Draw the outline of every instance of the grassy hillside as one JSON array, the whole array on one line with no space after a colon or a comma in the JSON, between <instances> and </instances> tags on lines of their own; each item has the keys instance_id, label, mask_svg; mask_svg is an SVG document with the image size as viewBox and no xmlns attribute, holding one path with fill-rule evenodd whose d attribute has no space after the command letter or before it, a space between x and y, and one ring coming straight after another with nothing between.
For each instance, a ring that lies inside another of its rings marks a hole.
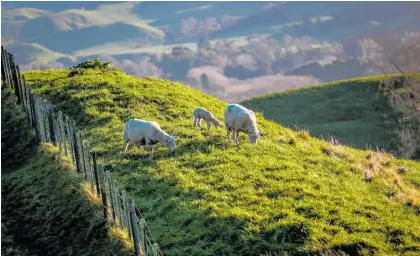
<instances>
[{"instance_id":1,"label":"grassy hillside","mask_svg":"<svg viewBox=\"0 0 420 256\"><path fill-rule=\"evenodd\" d=\"M128 243L124 233L115 228L109 228L103 216L102 205L96 198L91 195L87 185L81 183L83 178L76 174L75 169L69 158L58 154L58 149L49 144L42 144L40 148L36 139L34 130L30 125L27 117L21 107L16 105L16 97L6 90L2 89L1 122L2 143L1 212L1 254L6 256L33 255L133 255L132 250L122 242Z\"/></svg>"},{"instance_id":2,"label":"grassy hillside","mask_svg":"<svg viewBox=\"0 0 420 256\"><path fill-rule=\"evenodd\" d=\"M414 113L415 111L411 104L412 100L407 96L407 88L394 88L389 92L379 89L382 77L367 77L340 81L317 86L307 87L253 98L242 102L245 105L254 110L263 112L265 117L291 128L300 128L307 129L313 137L333 136L343 143L360 148L379 148L400 155L417 159L420 155L416 156L416 149L410 154L405 154L404 146L410 146L396 135L406 126L407 121L414 122L420 122L420 112ZM407 102L400 106L388 104L398 94ZM391 76L390 79L395 79L399 76Z\"/></svg>"},{"instance_id":3,"label":"grassy hillside","mask_svg":"<svg viewBox=\"0 0 420 256\"><path fill-rule=\"evenodd\" d=\"M304 132L294 132L264 118L257 112L260 130L269 134L261 139L257 146L251 146L244 136L239 147L226 142L224 129L201 129L192 127L191 113L196 106L206 107L222 120L226 103L182 84L159 79L129 76L118 70L85 70L81 76L68 77L69 70L25 71L25 78L34 87L36 92L76 119L78 127L86 129L88 138L96 152L102 157L106 167L126 190L132 195L147 220L155 238L166 255L254 255L287 252L296 255L324 253L328 249L342 250L353 255L373 253L380 255L402 254L415 255L420 251L420 231L413 223L420 223L420 201L418 195L420 183L420 163L406 160L398 160L387 154L353 149L312 138ZM125 157L122 153L124 123L132 117L158 121L163 129L176 136L178 149L172 155L165 147L157 145L153 160L148 157L148 152L140 148L132 148Z\"/></svg>"},{"instance_id":4,"label":"grassy hillside","mask_svg":"<svg viewBox=\"0 0 420 256\"><path fill-rule=\"evenodd\" d=\"M103 217L101 202L95 200L89 196L89 190L87 185L80 186L83 178L77 175L70 159L58 155L58 149L49 144L42 144L37 154L25 165L6 176L2 175L2 224L6 229L2 231L2 242L7 241L2 246L2 255L119 255L134 255L120 239L124 237L122 232L112 229L108 231L109 227ZM26 253L19 254L15 251Z\"/></svg>"},{"instance_id":5,"label":"grassy hillside","mask_svg":"<svg viewBox=\"0 0 420 256\"><path fill-rule=\"evenodd\" d=\"M378 76L360 79L344 80L319 86L309 87L261 96L244 101L243 104L255 110L263 112L265 117L293 129L296 125L301 128L308 129L311 135L318 137L329 135L336 137L340 142L361 148L379 148L391 151L395 148L394 131L398 126L398 121L387 101L385 95L378 93L379 81Z\"/></svg>"}]
</instances>

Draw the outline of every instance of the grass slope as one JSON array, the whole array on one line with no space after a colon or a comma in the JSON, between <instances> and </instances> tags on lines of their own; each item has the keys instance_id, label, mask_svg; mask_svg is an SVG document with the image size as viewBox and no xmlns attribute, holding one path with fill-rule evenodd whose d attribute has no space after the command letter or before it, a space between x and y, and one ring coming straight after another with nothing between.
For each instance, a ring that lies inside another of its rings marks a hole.
<instances>
[{"instance_id":1,"label":"grass slope","mask_svg":"<svg viewBox=\"0 0 420 256\"><path fill-rule=\"evenodd\" d=\"M25 71L25 80L32 85L36 92L49 100L57 107L76 119L78 127L87 130L86 135L94 149L103 160L105 166L128 192L135 197L135 201L147 220L156 240L166 255L257 255L269 252L288 252L295 255L308 253L321 254L330 248L343 250L353 255L371 252L380 255L393 255L397 254L416 255L420 250L420 231L413 223L420 222L418 190L420 185L420 164L414 161L398 160L387 154L353 149L312 138L303 132L294 132L271 121L264 120L258 112L259 128L269 134L260 140L257 146L251 146L243 136L240 147L227 143L223 129L196 129L192 127L191 113L196 106L206 107L221 119L227 103L179 83L158 79L129 76L118 70L107 71L87 70L80 76L68 77L69 70ZM177 137L178 148L173 155L164 147L157 145L153 160L148 158L148 152L138 148L132 148L126 156L122 155L122 133L125 122L133 117L158 121L163 129Z\"/></svg>"},{"instance_id":2,"label":"grass slope","mask_svg":"<svg viewBox=\"0 0 420 256\"><path fill-rule=\"evenodd\" d=\"M374 148L378 147L387 151L393 151L396 147L394 130L399 127L398 120L384 95L378 92L380 77L368 77L355 79L339 81L319 86L308 87L257 97L243 101L243 104L257 111L263 112L265 117L291 128L297 126L308 130L312 136L319 137L329 135L336 137L342 143L360 148Z\"/></svg>"},{"instance_id":3,"label":"grass slope","mask_svg":"<svg viewBox=\"0 0 420 256\"><path fill-rule=\"evenodd\" d=\"M125 245L116 234L108 231L109 227L104 219L100 202L93 201L88 195L88 186L79 186L83 178L76 173L70 159L59 155L58 149L50 144L42 144L38 153L30 159L29 163L7 175L2 177L2 224L6 227L5 234L2 233L2 240L7 242L2 248L2 255L16 255L16 249L25 255L134 255Z\"/></svg>"},{"instance_id":4,"label":"grass slope","mask_svg":"<svg viewBox=\"0 0 420 256\"><path fill-rule=\"evenodd\" d=\"M128 242L123 232L116 228L107 229L106 221L103 217L101 203L91 195L87 185L81 183L82 179L75 171L70 159L58 154L58 149L49 144L42 144L40 148L36 139L34 130L30 125L21 105L16 105L17 98L11 92L2 89L1 119L2 149L2 159L1 196L2 202L1 217L1 254L6 256L29 255L132 255L132 251L122 241Z\"/></svg>"}]
</instances>

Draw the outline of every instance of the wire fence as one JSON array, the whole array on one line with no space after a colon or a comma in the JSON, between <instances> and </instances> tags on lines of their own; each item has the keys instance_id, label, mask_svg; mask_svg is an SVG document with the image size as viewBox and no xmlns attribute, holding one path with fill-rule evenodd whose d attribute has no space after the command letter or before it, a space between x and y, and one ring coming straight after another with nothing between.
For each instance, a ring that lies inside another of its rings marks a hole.
<instances>
[{"instance_id":1,"label":"wire fence","mask_svg":"<svg viewBox=\"0 0 420 256\"><path fill-rule=\"evenodd\" d=\"M64 114L49 102L35 94L30 87L25 82L24 75L21 75L19 67L15 63L13 54L9 53L1 45L1 63L2 89L8 88L14 91L17 97L17 103L23 106L27 114L28 120L36 130L37 137L43 142L51 143L58 147L63 154L71 157L78 173L83 176L86 181L90 183L91 192L102 200L104 217L115 225L127 231L129 237L133 244L136 256L163 256L149 229L143 216L125 190L119 189L117 180L113 179L110 172L106 170L102 163L98 163L96 153L90 151L91 147L89 143L84 137L84 133L76 128L75 120Z\"/></svg>"}]
</instances>

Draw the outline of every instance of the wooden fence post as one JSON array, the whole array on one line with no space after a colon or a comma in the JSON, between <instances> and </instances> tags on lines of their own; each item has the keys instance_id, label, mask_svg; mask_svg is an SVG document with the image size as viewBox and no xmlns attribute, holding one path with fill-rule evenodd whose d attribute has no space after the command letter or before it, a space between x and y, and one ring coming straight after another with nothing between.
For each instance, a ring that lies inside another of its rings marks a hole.
<instances>
[{"instance_id":1,"label":"wooden fence post","mask_svg":"<svg viewBox=\"0 0 420 256\"><path fill-rule=\"evenodd\" d=\"M36 114L37 124L38 129L40 138L42 142L44 142L46 141L45 134L45 127L43 123L43 118L42 109L41 100L36 94L35 96L35 110Z\"/></svg>"},{"instance_id":2,"label":"wooden fence post","mask_svg":"<svg viewBox=\"0 0 420 256\"><path fill-rule=\"evenodd\" d=\"M60 129L60 133L62 140L62 142L64 150L65 155L67 155L67 149L66 136L64 126L63 115L62 111L58 111L58 120Z\"/></svg>"},{"instance_id":3,"label":"wooden fence post","mask_svg":"<svg viewBox=\"0 0 420 256\"><path fill-rule=\"evenodd\" d=\"M154 243L152 248L153 254L153 256L158 256L159 254L159 248L157 243Z\"/></svg>"},{"instance_id":4,"label":"wooden fence post","mask_svg":"<svg viewBox=\"0 0 420 256\"><path fill-rule=\"evenodd\" d=\"M14 71L13 60L13 56L12 54L8 52L7 54L8 56L8 67L10 71L10 78L9 78L11 83L11 87L16 94L16 85L14 81Z\"/></svg>"},{"instance_id":5,"label":"wooden fence post","mask_svg":"<svg viewBox=\"0 0 420 256\"><path fill-rule=\"evenodd\" d=\"M14 90L16 95L18 99L18 104L22 103L21 102L21 100L19 88L19 82L17 77L17 73L16 66L14 62L14 58L13 54L9 53L10 57L9 62L10 60L10 65L12 73L12 78Z\"/></svg>"},{"instance_id":6,"label":"wooden fence post","mask_svg":"<svg viewBox=\"0 0 420 256\"><path fill-rule=\"evenodd\" d=\"M34 125L36 132L38 140L39 139L41 138L39 126L39 117L37 104L37 96L33 93L32 92L33 101L32 99L33 104L33 108L34 118L35 125Z\"/></svg>"},{"instance_id":7,"label":"wooden fence post","mask_svg":"<svg viewBox=\"0 0 420 256\"><path fill-rule=\"evenodd\" d=\"M98 175L98 170L96 156L96 152L94 152L92 156L93 160L94 173L95 177L96 187L97 194L99 197L100 193L100 187Z\"/></svg>"},{"instance_id":8,"label":"wooden fence post","mask_svg":"<svg viewBox=\"0 0 420 256\"><path fill-rule=\"evenodd\" d=\"M124 210L125 218L126 219L125 226L128 231L129 240L132 236L131 231L132 233L131 229L130 212L128 206L126 191L127 190L122 190L122 202Z\"/></svg>"},{"instance_id":9,"label":"wooden fence post","mask_svg":"<svg viewBox=\"0 0 420 256\"><path fill-rule=\"evenodd\" d=\"M25 100L24 95L23 88L21 80L21 75L19 65L16 65L16 75L17 81L19 88L19 94L21 99L21 103L25 106Z\"/></svg>"},{"instance_id":10,"label":"wooden fence post","mask_svg":"<svg viewBox=\"0 0 420 256\"><path fill-rule=\"evenodd\" d=\"M101 186L100 186L102 198L102 202L104 207L104 215L105 219L108 219L108 207L107 194L105 188L105 174L103 169L103 165L102 164L98 164L98 168L100 180Z\"/></svg>"},{"instance_id":11,"label":"wooden fence post","mask_svg":"<svg viewBox=\"0 0 420 256\"><path fill-rule=\"evenodd\" d=\"M11 89L13 88L11 80L11 69L9 65L10 61L9 60L9 55L7 51L5 50L3 51L4 55L4 63L3 63L5 67L5 77L8 88Z\"/></svg>"},{"instance_id":12,"label":"wooden fence post","mask_svg":"<svg viewBox=\"0 0 420 256\"><path fill-rule=\"evenodd\" d=\"M81 167L84 174L84 177L86 181L87 179L87 171L85 165L85 156L83 143L81 131L77 131L76 136L77 134L77 142L79 146L80 157Z\"/></svg>"},{"instance_id":13,"label":"wooden fence post","mask_svg":"<svg viewBox=\"0 0 420 256\"><path fill-rule=\"evenodd\" d=\"M115 222L115 212L113 196L113 188L111 180L111 176L109 171L106 171L106 174L107 184L109 188L109 192L110 204L112 216L112 220Z\"/></svg>"},{"instance_id":14,"label":"wooden fence post","mask_svg":"<svg viewBox=\"0 0 420 256\"><path fill-rule=\"evenodd\" d=\"M77 167L76 153L75 149L75 145L74 136L73 137L74 131L73 133L74 126L72 125L74 122L74 120L67 117L66 120L68 127L69 134L70 148L71 153L73 162Z\"/></svg>"},{"instance_id":15,"label":"wooden fence post","mask_svg":"<svg viewBox=\"0 0 420 256\"><path fill-rule=\"evenodd\" d=\"M39 101L39 108L41 120L42 133L43 139L44 142L48 142L47 130L46 117L45 108L44 99L43 99L40 97L38 97Z\"/></svg>"},{"instance_id":16,"label":"wooden fence post","mask_svg":"<svg viewBox=\"0 0 420 256\"><path fill-rule=\"evenodd\" d=\"M145 254L143 255L148 255L147 241L146 232L146 223L144 218L142 218L140 219L139 228L139 233L140 241L143 253Z\"/></svg>"},{"instance_id":17,"label":"wooden fence post","mask_svg":"<svg viewBox=\"0 0 420 256\"><path fill-rule=\"evenodd\" d=\"M52 132L53 136L52 138L52 142L53 142L55 146L59 147L59 135L57 130L56 117L56 116L50 103L49 102L48 109L48 110L50 114L50 125Z\"/></svg>"},{"instance_id":18,"label":"wooden fence post","mask_svg":"<svg viewBox=\"0 0 420 256\"><path fill-rule=\"evenodd\" d=\"M48 109L48 103L46 100L42 99L42 107L43 115L44 119L43 120L44 124L45 136L47 142L51 142L52 141L51 136L50 117L50 113Z\"/></svg>"},{"instance_id":19,"label":"wooden fence post","mask_svg":"<svg viewBox=\"0 0 420 256\"><path fill-rule=\"evenodd\" d=\"M28 110L28 106L27 108L28 104L27 93L27 89L26 89L27 87L25 83L24 77L21 73L20 75L20 79L22 87L23 98L25 110L27 112ZM30 114L28 113L27 113L28 115Z\"/></svg>"},{"instance_id":20,"label":"wooden fence post","mask_svg":"<svg viewBox=\"0 0 420 256\"><path fill-rule=\"evenodd\" d=\"M131 227L133 240L135 253L136 256L140 256L139 238L139 234L137 224L137 216L136 216L134 203L132 199L128 199L129 208L130 216ZM147 254L142 254L145 255Z\"/></svg>"},{"instance_id":21,"label":"wooden fence post","mask_svg":"<svg viewBox=\"0 0 420 256\"><path fill-rule=\"evenodd\" d=\"M29 105L31 113L32 121L32 127L36 127L35 114L35 96L31 89L29 88L28 87L29 93Z\"/></svg>"},{"instance_id":22,"label":"wooden fence post","mask_svg":"<svg viewBox=\"0 0 420 256\"><path fill-rule=\"evenodd\" d=\"M65 119L64 121L66 129L66 133L68 138L69 152L71 156L74 163L75 163L74 150L72 141L71 130L69 123L69 118L66 114L64 117Z\"/></svg>"},{"instance_id":23,"label":"wooden fence post","mask_svg":"<svg viewBox=\"0 0 420 256\"><path fill-rule=\"evenodd\" d=\"M76 128L75 124L75 120L71 119L69 124L71 128L71 132L70 137L71 135L73 145L74 153L75 165L76 163L77 171L78 173L82 173L81 161L80 154L79 145L78 145Z\"/></svg>"},{"instance_id":24,"label":"wooden fence post","mask_svg":"<svg viewBox=\"0 0 420 256\"><path fill-rule=\"evenodd\" d=\"M29 86L27 86L25 81L25 77L26 76L22 75L22 82L24 86L26 101L26 106L29 118L31 122L31 126L32 124L32 115L31 104L30 91Z\"/></svg>"},{"instance_id":25,"label":"wooden fence post","mask_svg":"<svg viewBox=\"0 0 420 256\"><path fill-rule=\"evenodd\" d=\"M91 185L91 192L94 192L94 179L92 170L90 162L90 145L86 140L84 149L85 155L85 169L88 174L87 176Z\"/></svg>"},{"instance_id":26,"label":"wooden fence post","mask_svg":"<svg viewBox=\"0 0 420 256\"><path fill-rule=\"evenodd\" d=\"M56 144L56 137L53 120L52 115L52 108L51 103L47 101L45 105L46 106L47 124L48 122L49 132L49 137L50 141L54 143L55 146Z\"/></svg>"},{"instance_id":27,"label":"wooden fence post","mask_svg":"<svg viewBox=\"0 0 420 256\"><path fill-rule=\"evenodd\" d=\"M54 126L56 138L56 142L57 142L60 152L63 152L63 141L61 133L61 131L59 123L58 115L54 112L52 112L52 114Z\"/></svg>"},{"instance_id":28,"label":"wooden fence post","mask_svg":"<svg viewBox=\"0 0 420 256\"><path fill-rule=\"evenodd\" d=\"M1 47L1 70L2 80L3 86L2 84L2 89L8 87L7 75L6 64L5 51L2 45Z\"/></svg>"},{"instance_id":29,"label":"wooden fence post","mask_svg":"<svg viewBox=\"0 0 420 256\"><path fill-rule=\"evenodd\" d=\"M121 228L123 227L122 218L121 210L119 200L119 194L118 183L115 179L114 182L114 202L115 206L114 207L117 219L118 219L119 225Z\"/></svg>"}]
</instances>

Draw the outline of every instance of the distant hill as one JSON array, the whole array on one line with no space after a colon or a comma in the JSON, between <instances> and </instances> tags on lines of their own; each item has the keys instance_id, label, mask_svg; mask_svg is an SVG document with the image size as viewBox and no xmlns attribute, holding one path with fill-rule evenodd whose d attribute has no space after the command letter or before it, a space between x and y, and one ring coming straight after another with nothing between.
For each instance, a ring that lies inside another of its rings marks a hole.
<instances>
[{"instance_id":1,"label":"distant hill","mask_svg":"<svg viewBox=\"0 0 420 256\"><path fill-rule=\"evenodd\" d=\"M356 77L361 77L367 75L367 71L376 67L375 63L372 59L352 58L348 58L344 60L337 60L325 65L322 65L318 62L314 62L285 72L285 75L308 76L312 76L322 81L326 82L330 82L340 80L348 79Z\"/></svg>"},{"instance_id":2,"label":"distant hill","mask_svg":"<svg viewBox=\"0 0 420 256\"><path fill-rule=\"evenodd\" d=\"M241 102L254 110L263 112L265 117L291 128L306 129L315 137L327 137L332 136L342 143L360 148L382 149L400 155L404 152L401 148L414 146L402 143L397 136L398 132L404 129L403 122L407 113L401 113L389 104L390 94L380 90L382 77L367 77L348 80L344 80L318 86L314 86L267 95L260 96ZM420 160L420 144L416 144L413 152L408 156ZM420 111L416 112L412 106L413 117L420 121ZM414 128L414 132L420 134L420 128ZM405 93L400 90L393 93ZM409 96L406 101L411 102Z\"/></svg>"},{"instance_id":3,"label":"distant hill","mask_svg":"<svg viewBox=\"0 0 420 256\"><path fill-rule=\"evenodd\" d=\"M191 114L195 107L201 106L210 110L223 121L223 112L227 103L183 84L156 78L136 78L116 69L84 70L79 75L69 76L70 70L27 71L23 74L36 93L51 101L53 105L76 120L78 127L86 130L86 138L121 187L134 196L136 204L146 219L155 239L165 255L284 255L323 255L340 250L350 255L377 254L387 255L409 253L416 254L420 249L419 244L420 232L414 224L420 221L418 213L420 202L416 195L420 181L420 163L413 161L397 159L386 153L360 150L310 137L307 133L292 131L262 117L261 113L256 113L260 130L267 133L255 146L249 144L246 135L241 134L241 145L227 144L224 129L199 129L192 126ZM133 117L157 121L164 130L177 137L177 150L171 154L165 146L157 144L152 160L145 149L134 147L122 156L122 132L125 122Z\"/></svg>"}]
</instances>

